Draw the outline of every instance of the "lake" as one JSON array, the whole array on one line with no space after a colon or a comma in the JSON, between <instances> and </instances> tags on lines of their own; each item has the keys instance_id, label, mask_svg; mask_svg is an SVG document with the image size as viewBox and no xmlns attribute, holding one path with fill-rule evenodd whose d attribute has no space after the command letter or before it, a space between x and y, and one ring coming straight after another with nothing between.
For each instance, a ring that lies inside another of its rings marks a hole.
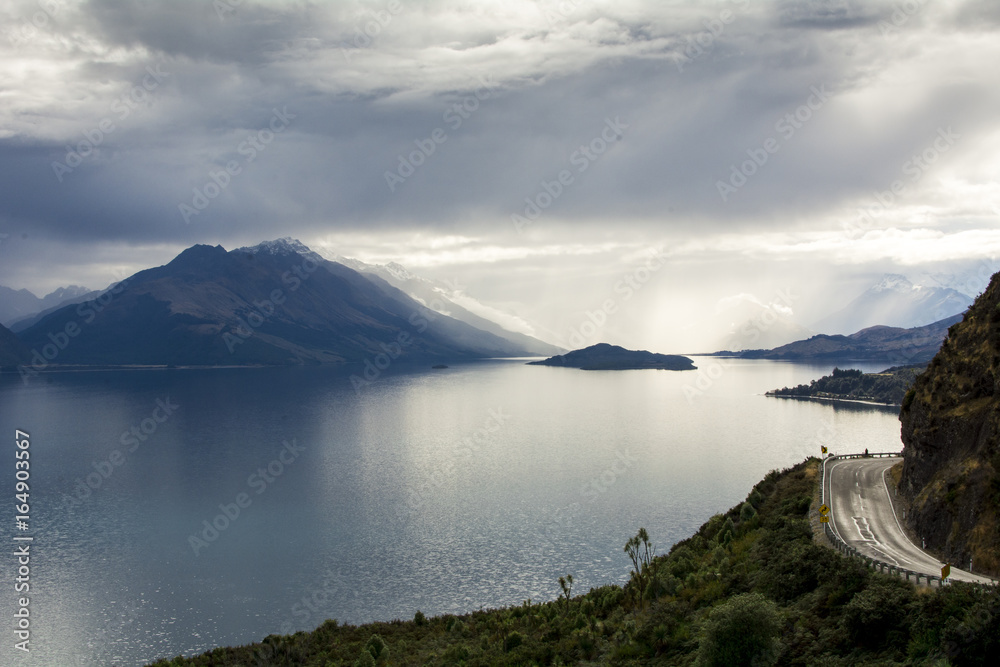
<instances>
[{"instance_id":1,"label":"lake","mask_svg":"<svg viewBox=\"0 0 1000 667\"><path fill-rule=\"evenodd\" d=\"M24 384L16 374L0 376L0 422L11 437L17 428L30 434L31 534L31 655L16 650L11 630L0 645L2 665L141 665L156 659L258 641L269 634L313 629L329 617L348 624L464 611L557 598L559 575L574 574L575 592L628 579L629 563L622 546L643 525L662 554L712 516L740 502L769 470L793 465L827 445L835 452L900 450L899 423L893 408L768 398L765 390L809 381L831 371L831 366L693 357L699 371L587 371L524 365L524 360L495 360L458 364L440 370L396 364L369 384L355 388L350 370L326 368L192 369L52 373ZM0 567L8 581L0 603L5 619L14 616L16 558L8 547ZM14 495L14 445L8 442L0 486L8 500ZM11 516L4 532L9 546L15 533ZM868 372L888 364L854 364Z\"/></svg>"}]
</instances>

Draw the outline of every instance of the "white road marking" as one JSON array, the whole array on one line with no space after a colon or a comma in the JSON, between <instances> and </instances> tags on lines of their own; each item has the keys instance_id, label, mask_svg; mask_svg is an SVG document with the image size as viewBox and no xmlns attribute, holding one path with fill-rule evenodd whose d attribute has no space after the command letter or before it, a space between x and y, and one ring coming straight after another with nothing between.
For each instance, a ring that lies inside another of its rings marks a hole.
<instances>
[{"instance_id":1,"label":"white road marking","mask_svg":"<svg viewBox=\"0 0 1000 667\"><path fill-rule=\"evenodd\" d=\"M824 460L824 467L829 486L830 526L836 536L848 543L856 542L867 551L873 551L880 555L879 559L887 563L891 563L897 567L902 567L901 563L906 563L912 570L926 572L928 563L940 563L933 556L913 544L902 528L889 492L885 474L895 462L892 462L881 471L883 487L903 544L908 544L915 550L913 556L922 556L922 559L915 559L906 553L893 550L902 561L886 551L892 547L882 544L874 537L867 517L861 516L853 517L860 540L846 539L841 535L837 521L837 513L833 483L833 478L837 467L843 464L857 464L857 462L848 460L836 460L828 469ZM952 565L952 578L957 579L960 574L983 581L989 581L989 579L980 575L972 575ZM872 538L866 540L862 535L861 521ZM859 503L864 513L864 505L860 490L858 491ZM856 480L860 477L860 469L854 469ZM935 567L930 567L930 574L936 574ZM860 483L856 481L856 487L860 487ZM824 487L824 496L828 495ZM877 506L877 499L872 506ZM847 503L853 505L853 500Z\"/></svg>"}]
</instances>

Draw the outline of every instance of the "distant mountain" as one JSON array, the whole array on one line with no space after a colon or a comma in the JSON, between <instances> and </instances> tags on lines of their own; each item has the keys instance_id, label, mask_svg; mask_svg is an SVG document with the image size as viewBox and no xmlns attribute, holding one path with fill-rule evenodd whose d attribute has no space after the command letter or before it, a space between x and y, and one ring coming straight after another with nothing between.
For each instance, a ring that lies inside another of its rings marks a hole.
<instances>
[{"instance_id":1,"label":"distant mountain","mask_svg":"<svg viewBox=\"0 0 1000 667\"><path fill-rule=\"evenodd\" d=\"M0 324L0 368L5 367L12 367L27 362L30 357L30 352L24 345L15 335L15 334L5 327Z\"/></svg>"},{"instance_id":2,"label":"distant mountain","mask_svg":"<svg viewBox=\"0 0 1000 667\"><path fill-rule=\"evenodd\" d=\"M38 312L40 299L32 293L26 289L15 290L4 286L0 286L0 324L7 325L19 318Z\"/></svg>"},{"instance_id":3,"label":"distant mountain","mask_svg":"<svg viewBox=\"0 0 1000 667\"><path fill-rule=\"evenodd\" d=\"M19 318L8 324L11 331L18 333L26 329L46 316L62 307L73 304L77 304L96 299L102 294L114 287L116 283L103 290L88 291L84 288L77 288L82 291L73 290L66 292L66 298L55 305L44 309L29 316Z\"/></svg>"},{"instance_id":4,"label":"distant mountain","mask_svg":"<svg viewBox=\"0 0 1000 667\"><path fill-rule=\"evenodd\" d=\"M756 316L747 319L738 326L732 327L730 333L719 342L715 347L728 350L741 350L767 348L775 347L802 339L815 334L815 332L772 310L764 310Z\"/></svg>"},{"instance_id":5,"label":"distant mountain","mask_svg":"<svg viewBox=\"0 0 1000 667\"><path fill-rule=\"evenodd\" d=\"M545 356L557 354L566 350L559 347L539 340L527 334L510 330L482 313L486 313L495 317L501 314L491 312L492 309L463 294L456 295L456 289L451 286L415 275L398 263L392 262L385 265L373 265L354 259L337 256L332 259L365 275L375 275L404 292L419 302L435 311L464 322L479 329L506 339L530 352L532 356ZM468 308L474 308L481 313L479 315ZM460 299L467 307L456 302Z\"/></svg>"},{"instance_id":6,"label":"distant mountain","mask_svg":"<svg viewBox=\"0 0 1000 667\"><path fill-rule=\"evenodd\" d=\"M885 274L881 279L839 311L815 323L812 328L829 334L844 334L877 325L910 328L923 326L963 312L971 305L973 298L952 288L929 285L916 285L904 276L896 274Z\"/></svg>"},{"instance_id":7,"label":"distant mountain","mask_svg":"<svg viewBox=\"0 0 1000 667\"><path fill-rule=\"evenodd\" d=\"M193 245L167 265L139 272L97 299L57 309L18 334L30 349L41 352L57 338L64 343L57 352L50 346L51 362L63 364L304 364L369 360L382 367L396 357L438 359L528 355L527 351L505 339L432 311L377 277L364 276L345 266L322 259L300 243L283 239L228 252L220 246ZM61 332L74 334L64 339Z\"/></svg>"},{"instance_id":8,"label":"distant mountain","mask_svg":"<svg viewBox=\"0 0 1000 667\"><path fill-rule=\"evenodd\" d=\"M529 362L528 365L539 365L577 368L583 370L628 370L649 369L672 370L692 370L696 368L691 360L685 356L658 354L642 350L636 351L605 343L600 343L582 349L555 356L545 360Z\"/></svg>"},{"instance_id":9,"label":"distant mountain","mask_svg":"<svg viewBox=\"0 0 1000 667\"><path fill-rule=\"evenodd\" d=\"M962 315L956 315L929 325L907 329L883 326L868 327L849 336L837 335L819 335L769 350L750 350L739 353L721 352L716 355L734 354L739 357L784 360L860 361L864 360L885 361L895 365L913 365L927 362L936 354L947 334L949 327L962 319Z\"/></svg>"},{"instance_id":10,"label":"distant mountain","mask_svg":"<svg viewBox=\"0 0 1000 667\"><path fill-rule=\"evenodd\" d=\"M794 312L795 300L789 292L779 292L769 300L762 300L753 294L742 292L719 300L707 324L708 328L714 331L727 331L725 335L714 341L710 349L740 350L770 348L803 339L817 333L796 322Z\"/></svg>"},{"instance_id":11,"label":"distant mountain","mask_svg":"<svg viewBox=\"0 0 1000 667\"><path fill-rule=\"evenodd\" d=\"M36 314L46 309L55 307L67 301L88 293L91 290L75 285L59 288L40 299L27 289L15 290L0 285L0 325L9 326L18 321Z\"/></svg>"}]
</instances>

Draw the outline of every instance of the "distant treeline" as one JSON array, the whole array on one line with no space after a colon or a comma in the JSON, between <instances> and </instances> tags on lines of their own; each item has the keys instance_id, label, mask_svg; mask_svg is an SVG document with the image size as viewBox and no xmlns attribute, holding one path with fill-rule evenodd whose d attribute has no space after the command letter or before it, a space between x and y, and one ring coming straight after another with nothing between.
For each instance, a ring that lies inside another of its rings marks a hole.
<instances>
[{"instance_id":1,"label":"distant treeline","mask_svg":"<svg viewBox=\"0 0 1000 667\"><path fill-rule=\"evenodd\" d=\"M800 385L790 388L786 387L768 392L768 395L779 396L828 398L872 401L893 405L901 405L905 394L913 384L917 376L925 370L926 364L913 366L893 367L877 373L864 374L861 370L834 368L832 374L812 381L809 385Z\"/></svg>"}]
</instances>

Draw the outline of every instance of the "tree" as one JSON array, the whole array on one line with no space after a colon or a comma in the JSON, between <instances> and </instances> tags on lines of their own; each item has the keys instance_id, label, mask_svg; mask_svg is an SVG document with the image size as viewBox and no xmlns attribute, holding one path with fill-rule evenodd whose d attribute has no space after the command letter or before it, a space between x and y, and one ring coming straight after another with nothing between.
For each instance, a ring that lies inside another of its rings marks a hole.
<instances>
[{"instance_id":1,"label":"tree","mask_svg":"<svg viewBox=\"0 0 1000 667\"><path fill-rule=\"evenodd\" d=\"M566 609L568 610L571 597L571 593L573 582L573 576L570 574L565 577L559 577L558 581L562 590L562 597L564 597Z\"/></svg>"},{"instance_id":2,"label":"tree","mask_svg":"<svg viewBox=\"0 0 1000 667\"><path fill-rule=\"evenodd\" d=\"M703 635L699 646L698 664L705 667L732 667L742 665L760 667L776 664L780 645L777 638L780 628L780 618L776 604L758 593L750 593L736 596L712 610L703 626Z\"/></svg>"},{"instance_id":3,"label":"tree","mask_svg":"<svg viewBox=\"0 0 1000 667\"><path fill-rule=\"evenodd\" d=\"M629 556L633 564L632 580L637 601L643 600L652 583L656 580L657 569L659 564L654 558L655 549L651 543L646 529L641 527L636 535L627 542L624 548L625 553Z\"/></svg>"}]
</instances>

